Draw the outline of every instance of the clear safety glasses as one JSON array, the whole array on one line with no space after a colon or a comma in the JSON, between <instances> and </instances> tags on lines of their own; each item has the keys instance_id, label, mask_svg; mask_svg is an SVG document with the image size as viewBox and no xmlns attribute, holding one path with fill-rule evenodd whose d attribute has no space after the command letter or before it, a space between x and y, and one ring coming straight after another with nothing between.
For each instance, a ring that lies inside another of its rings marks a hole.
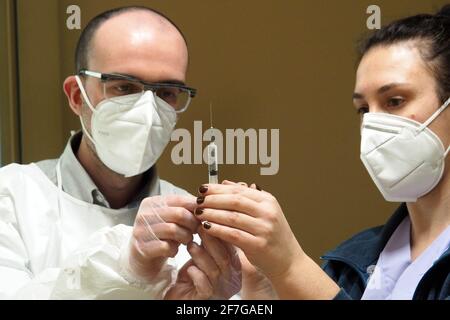
<instances>
[{"instance_id":1,"label":"clear safety glasses","mask_svg":"<svg viewBox=\"0 0 450 320\"><path fill-rule=\"evenodd\" d=\"M134 104L144 92L149 90L151 91L174 108L177 113L185 112L196 93L196 89L191 88L177 83L149 83L128 75L100 73L83 69L79 73L79 75L94 77L100 79L103 87L104 98L114 101L114 98L127 95L136 94L135 99L121 100L121 103L130 104Z\"/></svg>"}]
</instances>

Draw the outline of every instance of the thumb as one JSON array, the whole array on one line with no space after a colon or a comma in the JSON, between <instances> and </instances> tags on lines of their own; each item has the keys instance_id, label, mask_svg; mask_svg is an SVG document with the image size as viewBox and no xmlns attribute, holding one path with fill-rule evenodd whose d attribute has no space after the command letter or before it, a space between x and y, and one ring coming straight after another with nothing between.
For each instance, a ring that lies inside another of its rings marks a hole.
<instances>
[{"instance_id":1,"label":"thumb","mask_svg":"<svg viewBox=\"0 0 450 320\"><path fill-rule=\"evenodd\" d=\"M236 248L239 258L241 265L241 269L243 274L246 275L253 275L259 273L258 269L249 261L245 254L241 249L237 248Z\"/></svg>"}]
</instances>

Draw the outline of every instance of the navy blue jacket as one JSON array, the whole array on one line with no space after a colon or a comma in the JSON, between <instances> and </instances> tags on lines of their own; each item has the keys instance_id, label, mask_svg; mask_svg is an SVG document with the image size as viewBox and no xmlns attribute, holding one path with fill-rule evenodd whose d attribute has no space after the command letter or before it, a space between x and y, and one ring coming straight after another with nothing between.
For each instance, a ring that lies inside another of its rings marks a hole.
<instances>
[{"instance_id":1,"label":"navy blue jacket","mask_svg":"<svg viewBox=\"0 0 450 320\"><path fill-rule=\"evenodd\" d=\"M322 268L342 289L334 299L360 299L364 293L370 273L377 262L379 256L393 233L408 213L406 205L402 204L384 226L375 227L362 232L354 236L341 244L335 249L327 253L320 258L326 261ZM450 249L448 249L433 265L424 275L416 288L413 299L425 300L444 299L450 300Z\"/></svg>"}]
</instances>

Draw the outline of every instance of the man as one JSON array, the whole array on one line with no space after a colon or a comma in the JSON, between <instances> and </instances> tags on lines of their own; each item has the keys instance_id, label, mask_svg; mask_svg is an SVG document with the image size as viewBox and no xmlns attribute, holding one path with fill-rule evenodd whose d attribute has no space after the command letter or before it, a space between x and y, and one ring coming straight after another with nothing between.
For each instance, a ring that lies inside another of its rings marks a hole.
<instances>
[{"instance_id":1,"label":"man","mask_svg":"<svg viewBox=\"0 0 450 320\"><path fill-rule=\"evenodd\" d=\"M195 197L165 181L158 178L155 164L170 139L170 135L181 112L185 111L196 90L185 86L188 52L185 38L174 24L162 14L144 7L125 7L106 12L91 20L80 37L76 52L76 75L67 77L63 87L72 111L79 117L83 130L72 136L60 158L27 165L10 165L0 169L0 297L5 298L23 298L54 299L63 298L102 299L109 298L188 299L217 297L229 298L240 290L240 264L232 247L200 232L201 246L192 242L200 224L192 213L196 206Z\"/></svg>"}]
</instances>

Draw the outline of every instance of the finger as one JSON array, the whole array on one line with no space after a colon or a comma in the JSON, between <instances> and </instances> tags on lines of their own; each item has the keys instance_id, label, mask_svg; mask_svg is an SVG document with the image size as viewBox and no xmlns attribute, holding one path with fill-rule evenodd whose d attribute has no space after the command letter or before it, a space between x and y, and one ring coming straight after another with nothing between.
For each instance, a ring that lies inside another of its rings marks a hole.
<instances>
[{"instance_id":1,"label":"finger","mask_svg":"<svg viewBox=\"0 0 450 320\"><path fill-rule=\"evenodd\" d=\"M227 185L236 185L237 183L227 180L223 180L222 183L222 184Z\"/></svg>"},{"instance_id":2,"label":"finger","mask_svg":"<svg viewBox=\"0 0 450 320\"><path fill-rule=\"evenodd\" d=\"M202 245L210 256L213 258L216 264L219 268L222 275L227 275L229 272L230 262L231 258L230 257L227 249L224 245L222 241L209 235L204 231L199 227L199 235L202 241Z\"/></svg>"},{"instance_id":3,"label":"finger","mask_svg":"<svg viewBox=\"0 0 450 320\"><path fill-rule=\"evenodd\" d=\"M229 185L221 184L204 184L199 187L199 193L203 196L211 195L216 194L238 194L242 196L250 199L257 202L260 202L266 199L266 195L257 190L250 188L245 185L235 184L227 184Z\"/></svg>"},{"instance_id":4,"label":"finger","mask_svg":"<svg viewBox=\"0 0 450 320\"><path fill-rule=\"evenodd\" d=\"M180 243L187 244L193 240L193 233L188 230L177 225L172 223L163 223L157 224L152 226L152 229L156 236L161 240L172 240Z\"/></svg>"},{"instance_id":5,"label":"finger","mask_svg":"<svg viewBox=\"0 0 450 320\"><path fill-rule=\"evenodd\" d=\"M259 191L263 191L260 186L259 187L256 183L252 183L250 187L250 188L255 189Z\"/></svg>"},{"instance_id":6,"label":"finger","mask_svg":"<svg viewBox=\"0 0 450 320\"><path fill-rule=\"evenodd\" d=\"M245 252L249 249L253 248L259 244L259 239L251 234L241 230L232 228L218 224L208 222L204 221L202 225L208 235L218 238L241 249Z\"/></svg>"},{"instance_id":7,"label":"finger","mask_svg":"<svg viewBox=\"0 0 450 320\"><path fill-rule=\"evenodd\" d=\"M193 265L189 267L188 266L187 272L197 292L197 295L199 299L207 299L211 297L213 293L213 288L205 273L200 270L197 266Z\"/></svg>"},{"instance_id":8,"label":"finger","mask_svg":"<svg viewBox=\"0 0 450 320\"><path fill-rule=\"evenodd\" d=\"M191 212L182 207L163 207L165 208L150 209L143 211L141 209L136 221L138 222L142 221L144 225L145 224L151 227L157 223L165 222L170 223L174 223L191 231L191 233L195 233L199 225L197 220L193 216ZM157 215L159 219L154 218Z\"/></svg>"},{"instance_id":9,"label":"finger","mask_svg":"<svg viewBox=\"0 0 450 320\"><path fill-rule=\"evenodd\" d=\"M195 197L191 195L167 195L169 196L165 196L166 200L167 206L172 207L182 207L186 209L192 213L196 206Z\"/></svg>"},{"instance_id":10,"label":"finger","mask_svg":"<svg viewBox=\"0 0 450 320\"><path fill-rule=\"evenodd\" d=\"M215 237L211 237L211 238L219 240L219 241L225 248L230 258L230 264L232 268L236 268L236 267L240 268L240 265L239 258L237 250L241 250L232 244L224 241L220 239ZM207 234L205 230L203 230L201 231Z\"/></svg>"},{"instance_id":11,"label":"finger","mask_svg":"<svg viewBox=\"0 0 450 320\"><path fill-rule=\"evenodd\" d=\"M236 211L247 214L251 216L258 217L260 214L261 209L258 202L257 202L239 194L212 194L205 196L201 196L197 198L198 208L209 208L223 210Z\"/></svg>"},{"instance_id":12,"label":"finger","mask_svg":"<svg viewBox=\"0 0 450 320\"><path fill-rule=\"evenodd\" d=\"M238 252L239 259L241 264L242 272L247 275L252 275L258 273L258 271L256 267L250 262L243 251L239 249Z\"/></svg>"},{"instance_id":13,"label":"finger","mask_svg":"<svg viewBox=\"0 0 450 320\"><path fill-rule=\"evenodd\" d=\"M255 218L246 214L234 211L227 210L223 210L207 208L197 208L195 212L196 217L201 221L207 221L227 226L245 231L251 234L255 235L259 234L263 230L260 226L261 222L260 219Z\"/></svg>"},{"instance_id":14,"label":"finger","mask_svg":"<svg viewBox=\"0 0 450 320\"><path fill-rule=\"evenodd\" d=\"M143 242L135 241L132 249L138 252L137 258L140 262L145 261L152 259L164 257L165 258L169 257L173 257L178 253L179 243L172 241L165 241L153 240L155 241Z\"/></svg>"},{"instance_id":15,"label":"finger","mask_svg":"<svg viewBox=\"0 0 450 320\"><path fill-rule=\"evenodd\" d=\"M193 260L195 264L200 270L206 274L209 280L213 287L217 284L220 274L220 270L214 260L203 247L193 242L188 245L187 249Z\"/></svg>"},{"instance_id":16,"label":"finger","mask_svg":"<svg viewBox=\"0 0 450 320\"><path fill-rule=\"evenodd\" d=\"M192 212L195 208L195 197L191 195L169 195L165 196L155 196L146 198L141 202L141 206L153 208L168 207L182 207Z\"/></svg>"},{"instance_id":17,"label":"finger","mask_svg":"<svg viewBox=\"0 0 450 320\"><path fill-rule=\"evenodd\" d=\"M145 227L135 228L133 235L138 241L145 242L150 242L155 239L150 237L153 236L160 240L171 240L180 243L186 244L192 241L193 235L191 231L181 227L173 223L159 223L151 226L150 230Z\"/></svg>"},{"instance_id":18,"label":"finger","mask_svg":"<svg viewBox=\"0 0 450 320\"><path fill-rule=\"evenodd\" d=\"M233 265L233 259L238 258L238 255L237 250L241 250L240 249L236 247L232 244L222 241L222 243L225 247L228 253L231 258L231 262Z\"/></svg>"}]
</instances>

